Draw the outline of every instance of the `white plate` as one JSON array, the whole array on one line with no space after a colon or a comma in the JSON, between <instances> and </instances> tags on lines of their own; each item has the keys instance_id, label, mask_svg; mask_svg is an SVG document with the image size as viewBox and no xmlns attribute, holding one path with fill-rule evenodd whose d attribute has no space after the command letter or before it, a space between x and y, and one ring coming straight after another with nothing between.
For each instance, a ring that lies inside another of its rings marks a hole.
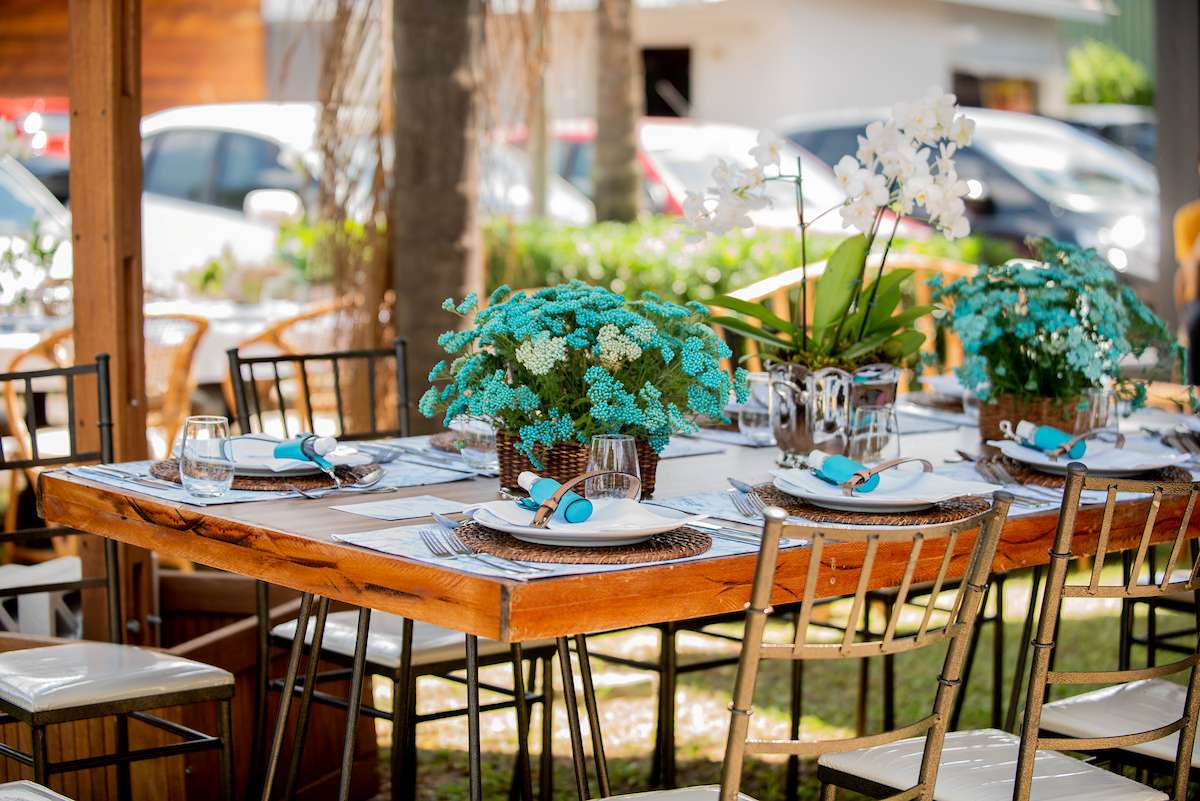
<instances>
[{"instance_id":1,"label":"white plate","mask_svg":"<svg viewBox=\"0 0 1200 801\"><path fill-rule=\"evenodd\" d=\"M492 501L469 510L474 521L483 526L507 533L523 541L546 545L576 547L601 547L633 544L647 540L655 534L676 529L686 525L688 521L700 518L662 507L653 507L626 499L598 499L593 502L593 513L586 522L576 524L566 523L552 518L545 529L530 526L534 514L511 501Z\"/></svg>"},{"instance_id":2,"label":"white plate","mask_svg":"<svg viewBox=\"0 0 1200 801\"><path fill-rule=\"evenodd\" d=\"M1089 441L1084 456L1078 460L1063 456L1055 460L1038 450L1026 447L1010 440L994 440L987 443L998 448L1004 455L1042 472L1059 475L1065 474L1070 463L1074 461L1083 462L1091 474L1110 477L1122 477L1184 463L1190 460L1191 456L1150 444L1128 442L1124 448L1119 449L1107 442Z\"/></svg>"},{"instance_id":3,"label":"white plate","mask_svg":"<svg viewBox=\"0 0 1200 801\"><path fill-rule=\"evenodd\" d=\"M278 459L273 456L274 447L278 444L277 440L240 437L230 439L230 448L234 461L236 475L255 477L274 476L296 476L316 474L322 472L318 466L307 460L285 459ZM334 451L326 455L326 459L336 466L357 466L372 463L370 455L344 445L339 445Z\"/></svg>"},{"instance_id":4,"label":"white plate","mask_svg":"<svg viewBox=\"0 0 1200 801\"><path fill-rule=\"evenodd\" d=\"M1001 487L980 482L964 481L922 471L914 464L912 469L904 467L879 473L880 483L873 491L846 496L840 487L825 482L809 470L795 469L773 471L774 486L784 492L822 507L836 510L884 513L916 511L930 507L939 502L965 496L978 495L989 495Z\"/></svg>"},{"instance_id":5,"label":"white plate","mask_svg":"<svg viewBox=\"0 0 1200 801\"><path fill-rule=\"evenodd\" d=\"M943 375L928 375L920 376L919 380L935 395L950 399L961 400L965 392L964 388L956 374L951 373Z\"/></svg>"}]
</instances>

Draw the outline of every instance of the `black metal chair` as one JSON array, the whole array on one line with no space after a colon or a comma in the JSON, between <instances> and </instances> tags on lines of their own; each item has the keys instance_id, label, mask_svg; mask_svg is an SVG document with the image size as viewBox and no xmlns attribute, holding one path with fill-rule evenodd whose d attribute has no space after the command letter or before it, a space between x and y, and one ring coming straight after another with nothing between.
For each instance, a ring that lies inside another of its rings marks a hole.
<instances>
[{"instance_id":1,"label":"black metal chair","mask_svg":"<svg viewBox=\"0 0 1200 801\"><path fill-rule=\"evenodd\" d=\"M480 708L480 712L515 708L520 732L520 746L513 788L528 797L532 787L528 750L529 704L542 702L548 711L553 700L552 675L553 642L525 648L485 640L478 643L475 660L468 664L465 634L450 629L365 610L329 612L330 599L303 597L299 618L268 629L267 585L258 583L259 655L260 673L254 774L261 768L269 791L282 746L275 742L264 766L261 749L266 742L266 706L269 689L292 687L292 695L300 697L295 735L284 795L291 798L297 786L310 705L315 702L346 710L352 719L360 714L393 721L392 798L413 798L416 779L416 724L470 713L467 707L420 714L416 712L416 683L421 676L434 676L462 684L468 681L457 673L508 662L513 665L513 687L486 686L507 698ZM345 439L376 439L408 435L408 398L404 341L398 338L391 349L243 357L233 348L228 353L237 414L243 432L261 432L273 426L285 436L296 433L288 415L315 430ZM383 677L392 683L393 711L359 705L363 675ZM550 713L543 714L540 780L544 799L551 791ZM284 680L267 681L271 645L293 649ZM366 409L366 422L351 420L349 397L358 389L345 384L356 376L366 380L366 393L357 392L360 412ZM345 698L317 690L320 683L351 680L351 697ZM340 665L336 671L318 672L318 658ZM542 664L541 693L533 693L539 660ZM304 625L305 637L301 649L295 649L297 628ZM300 656L307 656L304 676L298 681ZM258 386L265 381L270 395L265 401ZM288 715L286 699L281 699L280 716ZM342 782L345 786L350 771L344 762ZM322 395L329 419L321 419ZM364 627L369 632L363 644L358 634ZM528 661L527 679L520 669ZM395 397L379 396L384 388Z\"/></svg>"},{"instance_id":2,"label":"black metal chair","mask_svg":"<svg viewBox=\"0 0 1200 801\"><path fill-rule=\"evenodd\" d=\"M81 641L0 653L0 724L20 722L32 729L32 747L28 754L8 744L0 744L0 755L32 768L35 782L44 785L53 774L110 766L117 767L118 797L131 799L130 763L209 750L219 750L223 798L234 798L231 732L231 705L235 678L227 671L158 651L121 644L122 630L119 590L119 552L116 540L104 539L105 574L75 581L7 588L0 597L14 597L27 594L105 588L109 642ZM25 425L31 446L30 458L7 459L0 448L0 470L22 470L112 460L112 426L107 355L100 354L92 364L0 374L0 385L21 384L27 413L22 421L9 420L9 425ZM116 753L50 762L46 732L51 725L114 716ZM39 450L34 386L60 383L66 399L69 444L66 452L47 456ZM215 737L151 714L150 710L205 702L219 703L218 733ZM139 721L180 739L178 743L129 750L129 720ZM17 542L83 534L70 529L40 526L0 534L0 542ZM93 380L98 401L96 418L78 410L76 379ZM98 430L99 446L97 450L81 450L76 426Z\"/></svg>"}]
</instances>

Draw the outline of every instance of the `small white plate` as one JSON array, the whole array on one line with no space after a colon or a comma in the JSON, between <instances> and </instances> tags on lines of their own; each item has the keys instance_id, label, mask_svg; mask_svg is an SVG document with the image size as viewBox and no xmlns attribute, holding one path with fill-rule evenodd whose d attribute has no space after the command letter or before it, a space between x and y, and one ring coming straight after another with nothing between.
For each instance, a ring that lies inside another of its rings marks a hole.
<instances>
[{"instance_id":1,"label":"small white plate","mask_svg":"<svg viewBox=\"0 0 1200 801\"><path fill-rule=\"evenodd\" d=\"M1083 463L1091 474L1109 477L1123 477L1185 463L1190 459L1189 455L1180 453L1148 443L1128 442L1124 448L1117 449L1111 442L1088 441L1085 454L1080 460L1062 456L1055 460L1038 450L1026 447L1012 440L994 440L987 443L998 448L1004 455L1042 472L1059 475L1065 474L1070 463L1077 461Z\"/></svg>"},{"instance_id":2,"label":"small white plate","mask_svg":"<svg viewBox=\"0 0 1200 801\"><path fill-rule=\"evenodd\" d=\"M703 519L670 509L642 504L628 499L598 499L593 502L593 513L586 522L576 524L566 523L552 518L546 528L536 528L531 525L534 513L518 506L511 501L491 501L469 510L473 520L483 526L510 534L520 540L537 544L574 547L603 547L634 544L644 541L656 534L685 526L689 521Z\"/></svg>"},{"instance_id":3,"label":"small white plate","mask_svg":"<svg viewBox=\"0 0 1200 801\"><path fill-rule=\"evenodd\" d=\"M900 468L880 473L880 484L870 492L845 495L841 488L818 478L811 470L795 469L773 471L774 486L784 492L822 507L842 511L885 513L917 511L930 507L939 502L965 496L989 495L1001 487L979 482L957 480L934 473L925 473L914 465L915 469Z\"/></svg>"}]
</instances>

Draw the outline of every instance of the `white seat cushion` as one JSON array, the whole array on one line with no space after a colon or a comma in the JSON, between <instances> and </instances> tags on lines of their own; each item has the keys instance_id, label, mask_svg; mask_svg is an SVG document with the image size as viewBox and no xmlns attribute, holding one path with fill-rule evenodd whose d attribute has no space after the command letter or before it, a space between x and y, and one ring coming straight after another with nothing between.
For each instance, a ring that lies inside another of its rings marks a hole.
<instances>
[{"instance_id":1,"label":"white seat cushion","mask_svg":"<svg viewBox=\"0 0 1200 801\"><path fill-rule=\"evenodd\" d=\"M1103 737L1148 731L1168 724L1182 715L1186 699L1186 687L1160 679L1149 679L1100 689L1050 703L1043 707L1041 722L1043 729L1071 737ZM1178 732L1151 742L1128 747L1123 750L1175 763L1178 744ZM1190 764L1200 768L1200 761L1194 748Z\"/></svg>"},{"instance_id":2,"label":"white seat cushion","mask_svg":"<svg viewBox=\"0 0 1200 801\"><path fill-rule=\"evenodd\" d=\"M465 635L461 632L428 623L413 622L412 663L419 666L457 659L465 659ZM403 617L374 611L371 616L367 647L367 661L393 670L400 668ZM352 658L357 638L357 610L332 613L328 615L322 642L322 650ZM510 645L481 638L479 642L480 657L509 652ZM290 641L295 637L297 621L291 620L275 627L271 634ZM311 645L315 626L315 616L310 618L307 628L305 643ZM525 644L526 648L548 645L549 640Z\"/></svg>"},{"instance_id":3,"label":"white seat cushion","mask_svg":"<svg viewBox=\"0 0 1200 801\"><path fill-rule=\"evenodd\" d=\"M97 703L127 700L162 694L233 685L234 679L230 672L206 664L143 648L100 642L83 641L60 645L0 653L0 698L30 712L64 709Z\"/></svg>"},{"instance_id":4,"label":"white seat cushion","mask_svg":"<svg viewBox=\"0 0 1200 801\"><path fill-rule=\"evenodd\" d=\"M643 801L718 801L720 790L719 785L706 786L661 790L608 797L607 801L618 801L625 799ZM749 796L739 793L737 798L741 801L756 801Z\"/></svg>"},{"instance_id":5,"label":"white seat cushion","mask_svg":"<svg viewBox=\"0 0 1200 801\"><path fill-rule=\"evenodd\" d=\"M67 797L27 780L22 780L0 784L0 801L71 801Z\"/></svg>"},{"instance_id":6,"label":"white seat cushion","mask_svg":"<svg viewBox=\"0 0 1200 801\"><path fill-rule=\"evenodd\" d=\"M1012 801L1020 740L1012 734L993 729L985 730L953 732L947 734L940 764L934 796L936 801ZM1058 752L1042 750L1036 756L1030 801L1168 801L1166 794ZM893 787L906 788L916 784L925 741L923 736L886 745L820 757L819 765Z\"/></svg>"}]
</instances>

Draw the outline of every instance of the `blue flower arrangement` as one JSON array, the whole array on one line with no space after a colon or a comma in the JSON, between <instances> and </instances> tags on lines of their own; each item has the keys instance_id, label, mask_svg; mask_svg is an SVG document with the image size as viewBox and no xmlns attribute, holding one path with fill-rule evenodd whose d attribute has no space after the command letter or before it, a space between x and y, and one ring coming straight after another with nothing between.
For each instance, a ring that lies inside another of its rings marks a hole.
<instances>
[{"instance_id":1,"label":"blue flower arrangement","mask_svg":"<svg viewBox=\"0 0 1200 801\"><path fill-rule=\"evenodd\" d=\"M1111 265L1095 251L1044 238L1027 241L1037 259L1015 259L998 266L981 265L976 275L942 286L940 274L929 279L936 300L953 300L953 309L940 321L960 336L966 355L963 367L955 370L964 386L978 393L984 401L1004 395L1026 398L1072 399L1083 397L1088 390L1114 385L1137 409L1145 400L1144 385L1120 378L1120 361L1129 354L1140 355L1153 344L1182 355L1165 323L1143 304L1129 287L1120 284Z\"/></svg>"},{"instance_id":2,"label":"blue flower arrangement","mask_svg":"<svg viewBox=\"0 0 1200 801\"><path fill-rule=\"evenodd\" d=\"M595 434L627 433L662 451L673 432L695 430L697 415L728 421L723 412L732 390L740 401L747 397L746 372L739 368L732 376L720 364L732 354L707 323L708 309L695 301L681 307L648 292L636 301L578 280L528 294L503 286L493 292L482 310L474 293L459 303L447 298L442 309L474 321L468 328L444 332L438 341L449 356L430 371L431 388L420 398L419 411L427 417L442 415L445 426L461 414L491 418L499 429L520 438L516 446L538 469L542 467L538 451L564 442L587 444Z\"/></svg>"}]
</instances>

